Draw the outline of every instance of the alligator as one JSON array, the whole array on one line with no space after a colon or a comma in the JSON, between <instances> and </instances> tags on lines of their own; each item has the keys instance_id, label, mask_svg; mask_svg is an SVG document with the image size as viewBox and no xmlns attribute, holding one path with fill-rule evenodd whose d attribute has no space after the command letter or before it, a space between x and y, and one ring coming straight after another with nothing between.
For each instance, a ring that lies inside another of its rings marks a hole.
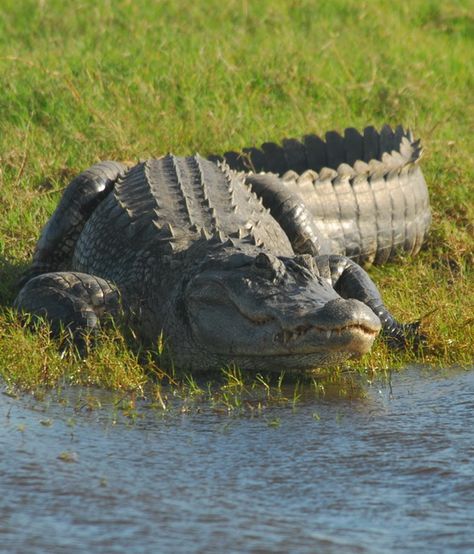
<instances>
[{"instance_id":1,"label":"alligator","mask_svg":"<svg viewBox=\"0 0 474 554\"><path fill-rule=\"evenodd\" d=\"M363 266L380 265L395 258L400 253L415 255L419 251L431 222L431 213L427 187L418 162L422 152L419 140L415 141L411 132L398 125L394 132L389 125L384 125L380 133L372 126L366 127L361 135L355 128L347 128L342 136L333 130L325 134L326 141L315 135L306 135L303 140L287 139L280 145L268 142L259 147L244 148L241 152L230 151L221 156L212 155L208 158L217 162L225 161L233 170L250 172L247 180L290 236L295 253L338 254L346 256ZM285 199L289 192L294 193L302 202ZM283 179L285 188L278 184ZM279 187L280 194L273 192Z\"/></svg>"},{"instance_id":2,"label":"alligator","mask_svg":"<svg viewBox=\"0 0 474 554\"><path fill-rule=\"evenodd\" d=\"M401 249L412 254L418 250L429 223L429 206L426 188L418 163L420 148L407 131L383 128L380 134L367 128L362 136L347 130L344 138L328 133L326 143L311 135L302 142L287 139L282 146L272 144L224 155L221 162L196 155L188 157L167 156L142 162L130 168L121 163L108 161L95 164L71 181L38 240L30 269L25 273L15 305L18 310L49 320L53 334L66 326L77 342L109 321L122 321L138 340L152 349L164 337L174 366L190 370L217 369L232 363L249 370L310 369L367 353L379 332L395 344L405 344L418 335L417 324L400 324L384 306L380 293L360 263L383 263Z\"/></svg>"}]
</instances>

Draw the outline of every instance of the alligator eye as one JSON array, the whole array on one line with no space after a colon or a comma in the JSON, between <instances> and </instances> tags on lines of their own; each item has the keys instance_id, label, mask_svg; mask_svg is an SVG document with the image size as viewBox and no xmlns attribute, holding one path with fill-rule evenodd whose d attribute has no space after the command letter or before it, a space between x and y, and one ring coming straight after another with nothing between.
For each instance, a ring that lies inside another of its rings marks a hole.
<instances>
[{"instance_id":1,"label":"alligator eye","mask_svg":"<svg viewBox=\"0 0 474 554\"><path fill-rule=\"evenodd\" d=\"M274 268L274 264L273 262L267 254L263 252L260 252L256 257L254 261L254 266L259 269L268 270L273 270Z\"/></svg>"},{"instance_id":2,"label":"alligator eye","mask_svg":"<svg viewBox=\"0 0 474 554\"><path fill-rule=\"evenodd\" d=\"M278 258L268 254L264 252L260 252L255 258L253 262L253 267L257 274L262 276L268 279L273 282L279 279L283 275L284 271L284 266Z\"/></svg>"}]
</instances>

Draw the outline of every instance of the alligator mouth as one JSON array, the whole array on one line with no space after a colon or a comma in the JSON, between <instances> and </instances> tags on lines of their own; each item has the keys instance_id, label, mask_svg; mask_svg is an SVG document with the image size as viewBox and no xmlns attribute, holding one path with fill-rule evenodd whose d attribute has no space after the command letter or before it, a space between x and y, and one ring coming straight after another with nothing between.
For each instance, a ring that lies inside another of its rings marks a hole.
<instances>
[{"instance_id":1,"label":"alligator mouth","mask_svg":"<svg viewBox=\"0 0 474 554\"><path fill-rule=\"evenodd\" d=\"M337 327L329 328L313 325L305 325L299 326L292 330L284 329L278 332L274 338L274 342L277 342L281 344L287 344L293 342L302 338L311 331L314 331L328 340L335 337L340 337L347 334L353 334L366 336L368 338L374 338L379 334L379 329L374 329L366 325L359 323L353 323Z\"/></svg>"},{"instance_id":2,"label":"alligator mouth","mask_svg":"<svg viewBox=\"0 0 474 554\"><path fill-rule=\"evenodd\" d=\"M234 315L229 315L234 321L236 312L252 327L243 332L244 339L241 344L235 338L231 341L234 354L261 356L310 355L317 352L341 352L364 353L369 350L375 338L380 333L380 322L376 316L369 317L370 310L366 305L359 315L358 306L348 305L346 310L337 309L335 314L325 314L324 310L332 302L340 299L334 299L323 306L315 308L314 312L309 309L306 316L302 314L298 322L297 317L284 315L284 309L281 317L276 314L249 306L228 292L218 280L216 290L222 289L225 294L220 294L218 303L215 296L201 295L198 300L207 306L216 304L221 311L226 305L229 313L233 311ZM252 335L252 328L255 335L255 344L249 344L249 339ZM260 343L257 334L261 337L261 347L255 346ZM317 312L322 312L318 322ZM352 315L352 308L356 309Z\"/></svg>"},{"instance_id":3,"label":"alligator mouth","mask_svg":"<svg viewBox=\"0 0 474 554\"><path fill-rule=\"evenodd\" d=\"M302 339L310 332L314 332L327 340L345 335L362 335L368 339L375 338L379 332L379 328L374 328L362 323L352 323L331 328L315 325L307 324L298 326L293 329L281 329L274 335L273 342L285 345ZM242 314L256 326L264 326L277 320L271 316L263 317L250 316L246 314Z\"/></svg>"}]
</instances>

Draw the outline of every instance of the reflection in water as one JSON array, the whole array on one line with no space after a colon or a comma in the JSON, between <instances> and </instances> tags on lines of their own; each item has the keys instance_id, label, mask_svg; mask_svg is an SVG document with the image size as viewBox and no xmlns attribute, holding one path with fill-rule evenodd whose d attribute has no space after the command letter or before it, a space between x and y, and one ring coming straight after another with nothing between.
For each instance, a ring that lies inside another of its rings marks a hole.
<instances>
[{"instance_id":1,"label":"reflection in water","mask_svg":"<svg viewBox=\"0 0 474 554\"><path fill-rule=\"evenodd\" d=\"M285 552L472 552L474 548L474 450L472 422L474 407L474 371L443 372L411 369L393 375L390 385L382 379L365 388L365 394L317 398L302 391L295 409L290 405L270 407L253 417L232 417L210 410L168 416L161 411L142 408L134 419L117 417L114 408L90 410L89 400L64 404L59 401L39 402L0 396L0 543L6 552L222 552L226 551ZM113 401L108 393L98 391L95 397L105 407Z\"/></svg>"}]
</instances>

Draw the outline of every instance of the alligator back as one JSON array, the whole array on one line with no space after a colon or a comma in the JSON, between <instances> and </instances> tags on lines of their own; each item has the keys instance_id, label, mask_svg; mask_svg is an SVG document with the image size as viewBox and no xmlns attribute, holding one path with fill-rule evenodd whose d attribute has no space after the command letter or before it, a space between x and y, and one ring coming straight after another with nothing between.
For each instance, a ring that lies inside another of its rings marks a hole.
<instances>
[{"instance_id":1,"label":"alligator back","mask_svg":"<svg viewBox=\"0 0 474 554\"><path fill-rule=\"evenodd\" d=\"M235 239L261 246L277 255L292 256L293 250L285 233L245 182L244 175L235 173L198 156L183 158L169 155L162 158L139 163L118 180L110 194L103 200L88 220L80 236L75 249L72 269L94 274L119 283L127 278L137 251L149 248L152 244L155 251L170 254L185 250L195 241L214 239L222 242Z\"/></svg>"},{"instance_id":2,"label":"alligator back","mask_svg":"<svg viewBox=\"0 0 474 554\"><path fill-rule=\"evenodd\" d=\"M334 131L326 133L325 141L314 135L306 135L303 140L285 139L281 144L265 143L259 148L244 148L242 152L227 152L222 157L211 156L212 161L225 160L228 165L235 170L255 173L270 172L281 176L286 186L302 200L314 218L314 222L323 237L327 239L332 253L345 255L362 264L381 264L391 259L400 251L415 255L420 248L430 224L431 217L427 187L419 165L421 150L419 141L414 141L411 133L400 126L393 130L386 124L379 133L372 127L365 128L362 134L352 128L346 129L343 136Z\"/></svg>"}]
</instances>

